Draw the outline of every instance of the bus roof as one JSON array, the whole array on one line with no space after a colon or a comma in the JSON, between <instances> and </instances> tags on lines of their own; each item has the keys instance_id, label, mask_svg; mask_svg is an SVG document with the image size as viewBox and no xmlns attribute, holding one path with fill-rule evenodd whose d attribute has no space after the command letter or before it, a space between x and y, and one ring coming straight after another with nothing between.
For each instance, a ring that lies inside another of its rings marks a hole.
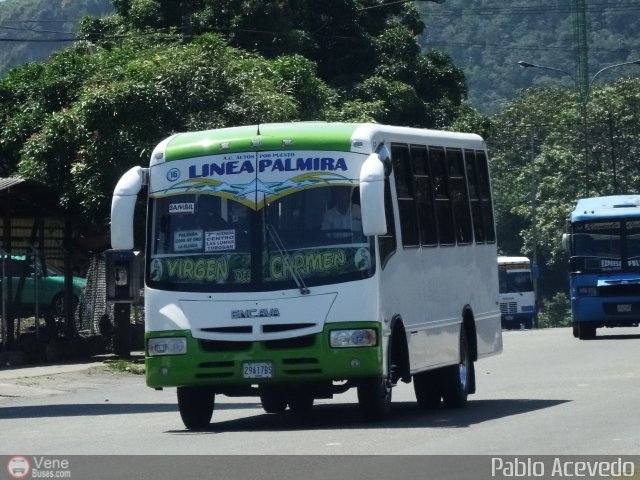
<instances>
[{"instance_id":1,"label":"bus roof","mask_svg":"<svg viewBox=\"0 0 640 480\"><path fill-rule=\"evenodd\" d=\"M636 217L640 216L640 195L616 195L614 196L608 196L579 199L575 209L571 214L570 218L571 222L613 218Z\"/></svg>"},{"instance_id":2,"label":"bus roof","mask_svg":"<svg viewBox=\"0 0 640 480\"><path fill-rule=\"evenodd\" d=\"M152 164L168 161L218 154L247 152L251 151L298 150L310 150L355 152L367 154L375 151L375 146L390 137L394 141L433 143L444 146L461 146L476 149L485 149L485 142L479 135L455 132L445 132L433 130L363 123L307 122L294 122L243 126L177 134L163 141L156 149L152 158Z\"/></svg>"},{"instance_id":3,"label":"bus roof","mask_svg":"<svg viewBox=\"0 0 640 480\"><path fill-rule=\"evenodd\" d=\"M509 263L517 264L522 264L524 263L529 264L530 262L529 258L524 256L498 256L498 264L511 264Z\"/></svg>"}]
</instances>

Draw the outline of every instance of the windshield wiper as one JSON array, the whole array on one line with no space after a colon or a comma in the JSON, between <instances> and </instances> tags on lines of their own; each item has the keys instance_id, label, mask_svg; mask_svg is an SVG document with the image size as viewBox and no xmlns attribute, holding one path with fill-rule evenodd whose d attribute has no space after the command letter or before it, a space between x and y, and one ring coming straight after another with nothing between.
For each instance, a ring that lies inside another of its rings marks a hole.
<instances>
[{"instance_id":1,"label":"windshield wiper","mask_svg":"<svg viewBox=\"0 0 640 480\"><path fill-rule=\"evenodd\" d=\"M305 295L310 293L310 292L305 283L288 251L285 247L278 233L272 225L268 224L267 223L266 228L280 254L291 267L292 277L301 294Z\"/></svg>"}]
</instances>

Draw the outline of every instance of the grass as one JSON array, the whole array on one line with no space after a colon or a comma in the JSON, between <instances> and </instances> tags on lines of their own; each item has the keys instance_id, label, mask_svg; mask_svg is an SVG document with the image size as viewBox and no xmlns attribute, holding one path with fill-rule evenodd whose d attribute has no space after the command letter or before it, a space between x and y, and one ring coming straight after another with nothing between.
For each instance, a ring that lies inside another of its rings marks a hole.
<instances>
[{"instance_id":1,"label":"grass","mask_svg":"<svg viewBox=\"0 0 640 480\"><path fill-rule=\"evenodd\" d=\"M143 364L137 363L132 361L120 359L112 362L108 363L106 368L112 370L120 372L141 375L145 374L145 368Z\"/></svg>"}]
</instances>

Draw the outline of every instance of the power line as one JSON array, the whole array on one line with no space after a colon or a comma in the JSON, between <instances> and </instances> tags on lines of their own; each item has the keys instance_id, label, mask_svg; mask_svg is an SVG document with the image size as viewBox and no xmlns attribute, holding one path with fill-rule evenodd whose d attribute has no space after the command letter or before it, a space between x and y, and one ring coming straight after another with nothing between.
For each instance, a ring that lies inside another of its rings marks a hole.
<instances>
[{"instance_id":1,"label":"power line","mask_svg":"<svg viewBox=\"0 0 640 480\"><path fill-rule=\"evenodd\" d=\"M0 29L16 31L26 31L38 33L44 33L67 34L72 35L76 32L63 31L45 30L41 30L32 28L24 27L13 27L2 25L0 25Z\"/></svg>"},{"instance_id":2,"label":"power line","mask_svg":"<svg viewBox=\"0 0 640 480\"><path fill-rule=\"evenodd\" d=\"M476 48L499 49L511 50L550 51L558 50L563 51L574 48L576 47L571 44L564 45L548 46L544 47L539 45L501 45L481 43L465 43L461 42L455 43L446 43L434 42L434 43L426 41L422 43L422 47L439 47L462 48ZM630 53L638 51L640 50L637 48L624 48L612 49L591 47L590 51L597 51L617 53Z\"/></svg>"},{"instance_id":3,"label":"power line","mask_svg":"<svg viewBox=\"0 0 640 480\"><path fill-rule=\"evenodd\" d=\"M466 15L483 16L500 14L507 15L527 15L550 14L568 14L572 13L571 5L568 4L564 5L540 5L533 7L493 7L487 6L480 8L465 8L445 10L439 9L428 9L428 16L455 16ZM635 11L640 10L640 4L633 2L619 2L617 3L594 3L586 5L587 11L597 13Z\"/></svg>"}]
</instances>

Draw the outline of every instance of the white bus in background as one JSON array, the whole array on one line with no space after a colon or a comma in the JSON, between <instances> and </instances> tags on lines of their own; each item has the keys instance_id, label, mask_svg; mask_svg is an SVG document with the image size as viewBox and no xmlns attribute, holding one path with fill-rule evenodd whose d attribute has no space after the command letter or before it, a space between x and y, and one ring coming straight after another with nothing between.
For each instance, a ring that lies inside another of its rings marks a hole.
<instances>
[{"instance_id":1,"label":"white bus in background","mask_svg":"<svg viewBox=\"0 0 640 480\"><path fill-rule=\"evenodd\" d=\"M530 329L534 326L537 313L536 298L534 289L533 274L530 260L526 257L514 256L498 256L500 306L502 327L506 329L523 328Z\"/></svg>"},{"instance_id":2,"label":"white bus in background","mask_svg":"<svg viewBox=\"0 0 640 480\"><path fill-rule=\"evenodd\" d=\"M357 388L359 405L366 419L380 420L389 414L392 387L398 382L413 383L419 407L462 407L475 388L474 361L502 351L494 221L485 141L477 135L371 124L308 123L268 124L177 134L160 143L152 154L150 168L134 167L121 178L113 195L111 236L116 288L127 288L127 275L119 261L133 248L133 213L137 194L146 183L149 195L145 277L146 383L152 388L177 387L178 407L186 428L204 428L211 420L216 396L258 396L266 413L310 410L315 400ZM350 210L341 207L341 202L351 202Z\"/></svg>"}]
</instances>

